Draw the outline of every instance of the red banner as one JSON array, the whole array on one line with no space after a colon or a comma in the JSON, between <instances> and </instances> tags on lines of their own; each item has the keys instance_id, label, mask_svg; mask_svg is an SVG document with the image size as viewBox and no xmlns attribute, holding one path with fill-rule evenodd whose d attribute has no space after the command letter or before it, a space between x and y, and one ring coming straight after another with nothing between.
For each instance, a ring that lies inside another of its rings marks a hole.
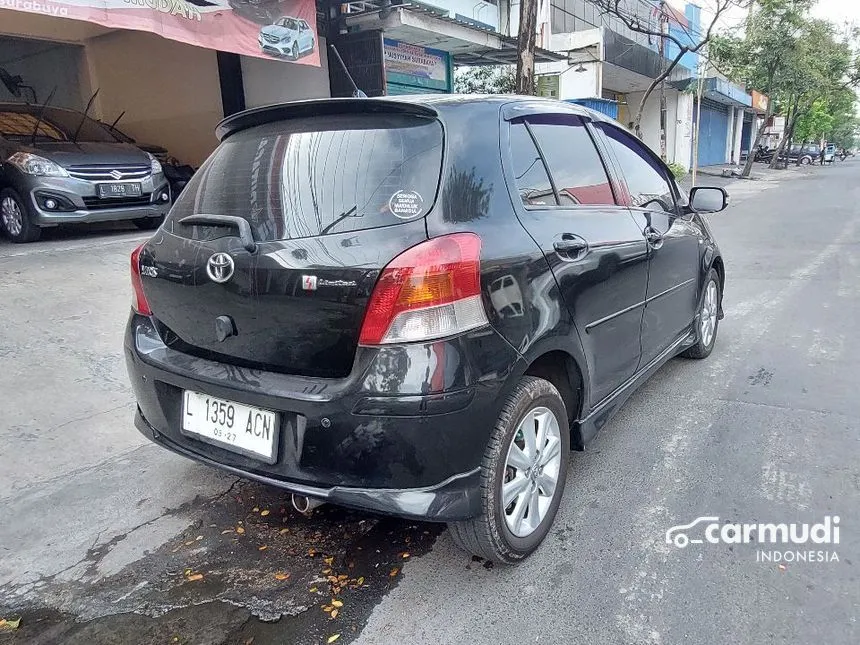
<instances>
[{"instance_id":1,"label":"red banner","mask_svg":"<svg viewBox=\"0 0 860 645\"><path fill-rule=\"evenodd\" d=\"M107 27L151 32L170 39L205 48L317 66L320 62L314 0L16 0L0 0L0 8L91 22Z\"/></svg>"}]
</instances>

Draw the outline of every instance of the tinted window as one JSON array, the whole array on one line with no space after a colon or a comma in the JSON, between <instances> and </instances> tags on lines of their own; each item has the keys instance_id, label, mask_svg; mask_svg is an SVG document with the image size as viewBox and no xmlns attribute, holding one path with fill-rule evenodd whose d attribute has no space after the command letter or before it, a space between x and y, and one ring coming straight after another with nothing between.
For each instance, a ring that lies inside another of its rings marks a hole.
<instances>
[{"instance_id":1,"label":"tinted window","mask_svg":"<svg viewBox=\"0 0 860 645\"><path fill-rule=\"evenodd\" d=\"M582 120L575 116L563 115L542 116L538 117L528 117L528 122L543 154L559 195L559 199L562 205L577 204L616 204L607 174L591 137Z\"/></svg>"},{"instance_id":2,"label":"tinted window","mask_svg":"<svg viewBox=\"0 0 860 645\"><path fill-rule=\"evenodd\" d=\"M33 132L39 123L36 142L71 141L77 132L76 142L98 142L117 143L118 139L110 133L106 127L78 112L52 108L45 109L40 122L39 115L42 109L38 106L29 106L23 109L16 109L0 112L0 136L16 141L27 141L32 139Z\"/></svg>"},{"instance_id":3,"label":"tinted window","mask_svg":"<svg viewBox=\"0 0 860 645\"><path fill-rule=\"evenodd\" d=\"M512 168L518 191L524 205L529 206L545 206L557 204L544 164L525 125L521 122L516 122L511 124L510 133L510 143L512 162Z\"/></svg>"},{"instance_id":4,"label":"tinted window","mask_svg":"<svg viewBox=\"0 0 860 645\"><path fill-rule=\"evenodd\" d=\"M190 214L217 214L247 218L258 241L280 240L331 234L395 224L425 216L434 203L440 175L443 138L441 125L435 120L412 116L387 114L383 115L350 115L289 120L266 124L236 133L225 140L196 173L172 209L166 226L176 234L204 238L225 234L210 227L187 227L177 224L178 220Z\"/></svg>"},{"instance_id":5,"label":"tinted window","mask_svg":"<svg viewBox=\"0 0 860 645\"><path fill-rule=\"evenodd\" d=\"M630 194L631 205L639 207L660 207L667 211L673 211L675 202L671 187L665 177L663 167L654 156L641 142L631 135L609 124L601 123L597 125L607 136L609 145L618 163Z\"/></svg>"}]
</instances>

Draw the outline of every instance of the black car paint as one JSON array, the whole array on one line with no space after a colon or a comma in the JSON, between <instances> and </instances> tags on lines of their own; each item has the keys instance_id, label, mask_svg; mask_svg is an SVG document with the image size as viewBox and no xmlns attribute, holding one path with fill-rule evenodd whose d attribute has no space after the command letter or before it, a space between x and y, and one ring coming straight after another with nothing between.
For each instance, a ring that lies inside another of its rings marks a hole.
<instances>
[{"instance_id":1,"label":"black car paint","mask_svg":"<svg viewBox=\"0 0 860 645\"><path fill-rule=\"evenodd\" d=\"M186 456L291 490L347 505L411 517L445 521L468 518L478 512L478 471L489 433L507 393L525 373L543 373L560 359L571 389L566 394L574 446L582 447L651 373L695 341L694 312L712 266L725 281L720 253L703 218L690 211L673 181L680 211L673 217L625 207L562 207L541 211L543 225L525 208L507 177L505 106L525 103L515 98L419 97L399 100L351 99L308 102L245 112L219 125L219 137L263 121L315 111L408 111L436 115L446 132L442 175L436 204L424 219L390 228L392 239L379 246L359 245L362 286L345 295L345 304L363 309L376 276L394 252L394 238L399 237L401 250L422 240L459 231L475 232L482 238L482 294L490 325L450 339L402 346L357 347L345 374L341 363L337 377L280 373L260 366L169 346L154 319L132 313L124 347L139 410L137 425L151 439ZM279 461L273 466L185 437L179 430L180 391L185 388L284 412ZM200 272L200 258L224 249L241 258L238 239L225 236L202 251L199 244L160 230L144 250L145 262L171 270L171 279L183 284ZM568 227L573 234L589 236L590 252L577 263L558 257L551 242ZM220 285L209 285L175 300L163 299L171 308L204 307L215 319ZM510 284L512 278L522 299L518 307L494 308L489 285ZM550 101L535 101L533 109L567 111L595 121L605 117L579 107ZM654 227L663 227L664 246L651 249L640 232L648 218ZM294 251L300 240L267 243L256 262L264 262L266 254ZM265 326L258 327L254 341L260 347L278 344L276 328L267 339ZM639 325L656 341L638 356ZM654 258L669 268L657 281L648 276ZM609 159L606 164L613 186L624 181ZM693 263L682 276L672 270L672 260ZM143 277L146 292L157 298L153 279ZM600 221L613 219L624 214L609 230L601 230ZM264 301L259 291L247 291L256 307ZM608 282L614 296L606 299Z\"/></svg>"}]
</instances>

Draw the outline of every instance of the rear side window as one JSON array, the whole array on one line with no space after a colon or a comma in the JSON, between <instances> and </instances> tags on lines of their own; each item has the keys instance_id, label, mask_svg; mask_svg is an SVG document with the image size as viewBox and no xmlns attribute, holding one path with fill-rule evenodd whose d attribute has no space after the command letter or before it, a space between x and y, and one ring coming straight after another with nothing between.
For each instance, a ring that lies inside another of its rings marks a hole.
<instances>
[{"instance_id":1,"label":"rear side window","mask_svg":"<svg viewBox=\"0 0 860 645\"><path fill-rule=\"evenodd\" d=\"M614 205L615 201L608 176L595 145L582 120L578 117L571 115L541 115L528 118L528 122L544 156L558 192L561 205L584 204Z\"/></svg>"},{"instance_id":2,"label":"rear side window","mask_svg":"<svg viewBox=\"0 0 860 645\"><path fill-rule=\"evenodd\" d=\"M520 121L512 124L510 131L510 143L513 173L519 195L525 206L545 206L557 204L546 169L538 151L524 123Z\"/></svg>"},{"instance_id":3,"label":"rear side window","mask_svg":"<svg viewBox=\"0 0 860 645\"><path fill-rule=\"evenodd\" d=\"M239 132L226 139L197 172L172 208L165 228L177 234L202 240L224 234L212 227L179 225L178 220L193 214L235 215L249 220L256 241L285 240L354 231L395 224L423 217L433 207L441 171L443 132L440 122L424 117L388 114L384 115L350 115L297 119L266 124Z\"/></svg>"}]
</instances>

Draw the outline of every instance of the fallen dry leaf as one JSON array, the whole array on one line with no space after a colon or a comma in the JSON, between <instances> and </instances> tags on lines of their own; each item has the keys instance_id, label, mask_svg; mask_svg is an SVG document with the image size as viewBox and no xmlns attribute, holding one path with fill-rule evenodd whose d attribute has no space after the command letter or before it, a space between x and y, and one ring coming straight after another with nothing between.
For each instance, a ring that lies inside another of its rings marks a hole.
<instances>
[{"instance_id":1,"label":"fallen dry leaf","mask_svg":"<svg viewBox=\"0 0 860 645\"><path fill-rule=\"evenodd\" d=\"M339 639L341 633L337 633L332 635L328 637L327 642L326 640L327 645L329 645L333 643Z\"/></svg>"},{"instance_id":2,"label":"fallen dry leaf","mask_svg":"<svg viewBox=\"0 0 860 645\"><path fill-rule=\"evenodd\" d=\"M338 613L338 609L333 609L330 614L331 619L335 619L337 617Z\"/></svg>"},{"instance_id":3,"label":"fallen dry leaf","mask_svg":"<svg viewBox=\"0 0 860 645\"><path fill-rule=\"evenodd\" d=\"M290 573L285 573L279 572L274 574L275 579L281 581L289 579L291 575Z\"/></svg>"},{"instance_id":4,"label":"fallen dry leaf","mask_svg":"<svg viewBox=\"0 0 860 645\"><path fill-rule=\"evenodd\" d=\"M308 556L313 557L315 556L317 552L316 549L312 548L311 547L308 551Z\"/></svg>"},{"instance_id":5,"label":"fallen dry leaf","mask_svg":"<svg viewBox=\"0 0 860 645\"><path fill-rule=\"evenodd\" d=\"M186 576L188 581L197 581L202 580L204 576L200 573L195 573L197 574L193 574Z\"/></svg>"},{"instance_id":6,"label":"fallen dry leaf","mask_svg":"<svg viewBox=\"0 0 860 645\"><path fill-rule=\"evenodd\" d=\"M397 567L396 567L392 569L389 574L390 577L395 577L397 576L399 572L399 568Z\"/></svg>"},{"instance_id":7,"label":"fallen dry leaf","mask_svg":"<svg viewBox=\"0 0 860 645\"><path fill-rule=\"evenodd\" d=\"M328 556L330 557L325 557L323 560L325 564L331 566L333 563L333 556Z\"/></svg>"},{"instance_id":8,"label":"fallen dry leaf","mask_svg":"<svg viewBox=\"0 0 860 645\"><path fill-rule=\"evenodd\" d=\"M333 607L330 605L326 605L322 607L322 610L327 613L333 610Z\"/></svg>"},{"instance_id":9,"label":"fallen dry leaf","mask_svg":"<svg viewBox=\"0 0 860 645\"><path fill-rule=\"evenodd\" d=\"M279 533L282 535L290 532L288 528L284 528L279 531Z\"/></svg>"},{"instance_id":10,"label":"fallen dry leaf","mask_svg":"<svg viewBox=\"0 0 860 645\"><path fill-rule=\"evenodd\" d=\"M326 575L331 574L332 570L329 568L327 568L322 571L323 576L324 575Z\"/></svg>"},{"instance_id":11,"label":"fallen dry leaf","mask_svg":"<svg viewBox=\"0 0 860 645\"><path fill-rule=\"evenodd\" d=\"M410 553L409 552L405 552L401 554L401 556L403 559L407 559L410 557Z\"/></svg>"},{"instance_id":12,"label":"fallen dry leaf","mask_svg":"<svg viewBox=\"0 0 860 645\"><path fill-rule=\"evenodd\" d=\"M191 541L187 541L183 544L186 546L189 546L195 543L194 542L193 540Z\"/></svg>"},{"instance_id":13,"label":"fallen dry leaf","mask_svg":"<svg viewBox=\"0 0 860 645\"><path fill-rule=\"evenodd\" d=\"M357 579L357 583L358 585L362 585L364 582L364 577L362 576Z\"/></svg>"},{"instance_id":14,"label":"fallen dry leaf","mask_svg":"<svg viewBox=\"0 0 860 645\"><path fill-rule=\"evenodd\" d=\"M263 517L267 516L271 513L270 512L267 508L266 510L261 511L260 515Z\"/></svg>"},{"instance_id":15,"label":"fallen dry leaf","mask_svg":"<svg viewBox=\"0 0 860 645\"><path fill-rule=\"evenodd\" d=\"M315 593L318 591L318 587L314 586L309 589L309 592L314 593Z\"/></svg>"},{"instance_id":16,"label":"fallen dry leaf","mask_svg":"<svg viewBox=\"0 0 860 645\"><path fill-rule=\"evenodd\" d=\"M195 539L195 541L199 541L204 539L204 536L202 535L198 535Z\"/></svg>"},{"instance_id":17,"label":"fallen dry leaf","mask_svg":"<svg viewBox=\"0 0 860 645\"><path fill-rule=\"evenodd\" d=\"M331 600L331 605L334 607L339 608L343 606L343 602L339 600L335 599Z\"/></svg>"},{"instance_id":18,"label":"fallen dry leaf","mask_svg":"<svg viewBox=\"0 0 860 645\"><path fill-rule=\"evenodd\" d=\"M267 545L263 545L259 547L258 548L259 551L263 551L267 549L268 547Z\"/></svg>"},{"instance_id":19,"label":"fallen dry leaf","mask_svg":"<svg viewBox=\"0 0 860 645\"><path fill-rule=\"evenodd\" d=\"M245 529L243 527L239 526L236 528L236 532L239 534L243 534L245 533Z\"/></svg>"},{"instance_id":20,"label":"fallen dry leaf","mask_svg":"<svg viewBox=\"0 0 860 645\"><path fill-rule=\"evenodd\" d=\"M0 632L5 631L13 631L18 629L21 622L21 617L14 619L0 619Z\"/></svg>"},{"instance_id":21,"label":"fallen dry leaf","mask_svg":"<svg viewBox=\"0 0 860 645\"><path fill-rule=\"evenodd\" d=\"M256 513L260 511L259 507L254 507L252 511Z\"/></svg>"}]
</instances>

